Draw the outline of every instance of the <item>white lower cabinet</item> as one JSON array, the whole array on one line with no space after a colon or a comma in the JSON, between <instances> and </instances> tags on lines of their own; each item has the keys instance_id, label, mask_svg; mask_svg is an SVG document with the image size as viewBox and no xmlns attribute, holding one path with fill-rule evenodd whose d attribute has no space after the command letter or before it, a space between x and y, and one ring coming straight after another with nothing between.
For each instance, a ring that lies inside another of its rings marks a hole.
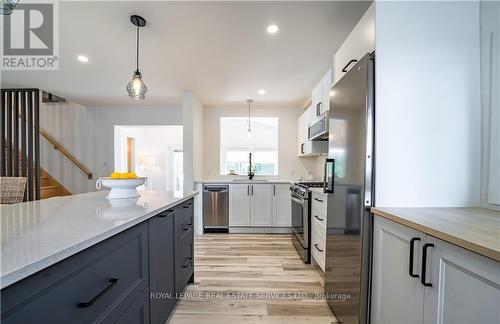
<instances>
[{"instance_id":1,"label":"white lower cabinet","mask_svg":"<svg viewBox=\"0 0 500 324\"><path fill-rule=\"evenodd\" d=\"M252 226L272 226L272 202L273 198L272 191L272 185L266 184L251 184L251 193L250 198L251 202L250 213L251 217L250 218Z\"/></svg>"},{"instance_id":2,"label":"white lower cabinet","mask_svg":"<svg viewBox=\"0 0 500 324\"><path fill-rule=\"evenodd\" d=\"M413 238L413 261L412 274L420 277L420 252L425 239L425 234L376 216L374 225L373 252L372 292L371 323L390 324L399 324L403 323L412 324L422 324L424 288L421 284L419 278L410 276L409 272L410 258L410 243Z\"/></svg>"},{"instance_id":3,"label":"white lower cabinet","mask_svg":"<svg viewBox=\"0 0 500 324\"><path fill-rule=\"evenodd\" d=\"M289 184L229 184L229 226L236 227L291 227L291 198L289 188Z\"/></svg>"},{"instance_id":4,"label":"white lower cabinet","mask_svg":"<svg viewBox=\"0 0 500 324\"><path fill-rule=\"evenodd\" d=\"M500 323L500 263L427 235L427 244L434 244L428 248L426 281L433 286L425 287L424 310L424 324L443 323L463 324L468 323L480 324L493 323Z\"/></svg>"},{"instance_id":5,"label":"white lower cabinet","mask_svg":"<svg viewBox=\"0 0 500 324\"><path fill-rule=\"evenodd\" d=\"M250 189L249 185L245 184L231 184L229 187L229 226L250 226Z\"/></svg>"},{"instance_id":6,"label":"white lower cabinet","mask_svg":"<svg viewBox=\"0 0 500 324\"><path fill-rule=\"evenodd\" d=\"M374 230L371 319L371 323L390 324L396 323L425 324L448 323L452 324L489 323L500 323L500 263L386 219L376 216Z\"/></svg>"},{"instance_id":7,"label":"white lower cabinet","mask_svg":"<svg viewBox=\"0 0 500 324\"><path fill-rule=\"evenodd\" d=\"M291 227L291 193L289 184L273 184L273 212L272 227Z\"/></svg>"}]
</instances>

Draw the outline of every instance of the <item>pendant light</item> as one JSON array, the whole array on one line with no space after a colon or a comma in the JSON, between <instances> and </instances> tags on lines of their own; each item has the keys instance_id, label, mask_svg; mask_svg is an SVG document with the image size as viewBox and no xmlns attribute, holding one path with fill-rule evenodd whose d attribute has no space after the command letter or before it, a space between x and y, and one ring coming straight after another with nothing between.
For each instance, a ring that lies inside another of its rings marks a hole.
<instances>
[{"instance_id":1,"label":"pendant light","mask_svg":"<svg viewBox=\"0 0 500 324\"><path fill-rule=\"evenodd\" d=\"M148 89L146 85L142 79L142 75L139 69L139 28L146 26L146 21L143 17L136 15L132 15L130 18L132 24L136 26L137 34L136 60L136 70L133 74L132 78L127 85L127 91L130 97L136 100L141 100L145 99L145 95Z\"/></svg>"},{"instance_id":2,"label":"pendant light","mask_svg":"<svg viewBox=\"0 0 500 324\"><path fill-rule=\"evenodd\" d=\"M253 102L253 100L251 99L247 99L246 101L248 104L248 133L247 137L250 138L251 138L251 123L250 119L251 105Z\"/></svg>"},{"instance_id":3,"label":"pendant light","mask_svg":"<svg viewBox=\"0 0 500 324\"><path fill-rule=\"evenodd\" d=\"M10 15L13 11L18 3L18 0L2 0L1 3L1 11L2 15Z\"/></svg>"}]
</instances>

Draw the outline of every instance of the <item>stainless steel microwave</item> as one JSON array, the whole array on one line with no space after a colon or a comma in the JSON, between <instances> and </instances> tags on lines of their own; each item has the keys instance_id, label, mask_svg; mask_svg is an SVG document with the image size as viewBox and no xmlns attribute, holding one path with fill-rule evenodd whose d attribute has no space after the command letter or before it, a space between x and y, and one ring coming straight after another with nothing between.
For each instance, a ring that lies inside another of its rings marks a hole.
<instances>
[{"instance_id":1,"label":"stainless steel microwave","mask_svg":"<svg viewBox=\"0 0 500 324\"><path fill-rule=\"evenodd\" d=\"M328 140L328 112L324 112L324 113L320 115L318 119L310 123L308 129L308 139L311 141L324 141Z\"/></svg>"}]
</instances>

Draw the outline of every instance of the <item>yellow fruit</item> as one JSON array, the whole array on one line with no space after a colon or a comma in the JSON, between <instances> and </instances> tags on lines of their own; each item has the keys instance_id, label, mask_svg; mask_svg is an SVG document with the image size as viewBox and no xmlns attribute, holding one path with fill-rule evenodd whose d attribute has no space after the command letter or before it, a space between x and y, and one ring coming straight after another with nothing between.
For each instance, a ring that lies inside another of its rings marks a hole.
<instances>
[{"instance_id":1,"label":"yellow fruit","mask_svg":"<svg viewBox=\"0 0 500 324\"><path fill-rule=\"evenodd\" d=\"M114 179L120 178L120 175L122 175L118 172L114 172L109 176Z\"/></svg>"},{"instance_id":2,"label":"yellow fruit","mask_svg":"<svg viewBox=\"0 0 500 324\"><path fill-rule=\"evenodd\" d=\"M128 179L128 173L121 173L119 178L122 179Z\"/></svg>"},{"instance_id":3,"label":"yellow fruit","mask_svg":"<svg viewBox=\"0 0 500 324\"><path fill-rule=\"evenodd\" d=\"M129 173L128 172L128 176L130 179L134 179L137 178L137 175L133 172Z\"/></svg>"}]
</instances>

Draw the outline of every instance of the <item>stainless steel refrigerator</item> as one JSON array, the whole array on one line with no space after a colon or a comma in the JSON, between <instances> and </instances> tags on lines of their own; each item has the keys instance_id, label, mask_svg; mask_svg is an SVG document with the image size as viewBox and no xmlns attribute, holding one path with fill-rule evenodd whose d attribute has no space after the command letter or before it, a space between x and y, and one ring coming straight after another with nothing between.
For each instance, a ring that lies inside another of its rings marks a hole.
<instances>
[{"instance_id":1,"label":"stainless steel refrigerator","mask_svg":"<svg viewBox=\"0 0 500 324\"><path fill-rule=\"evenodd\" d=\"M325 166L325 190L328 194L325 285L325 291L328 303L339 320L343 323L368 323L369 310L372 227L373 222L369 212L374 200L374 89L375 57L373 53L366 55L333 86L330 93L329 132L329 151Z\"/></svg>"}]
</instances>

